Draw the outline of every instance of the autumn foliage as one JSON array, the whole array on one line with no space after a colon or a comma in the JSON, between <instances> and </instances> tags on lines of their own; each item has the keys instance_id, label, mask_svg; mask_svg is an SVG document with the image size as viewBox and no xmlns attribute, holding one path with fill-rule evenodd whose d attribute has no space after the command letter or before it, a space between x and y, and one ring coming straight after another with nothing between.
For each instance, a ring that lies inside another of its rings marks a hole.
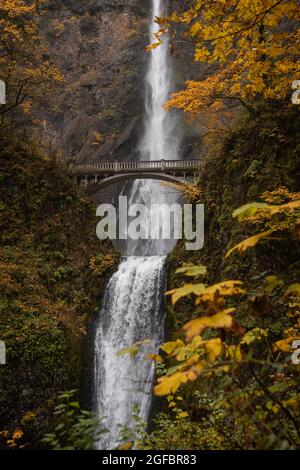
<instances>
[{"instance_id":1,"label":"autumn foliage","mask_svg":"<svg viewBox=\"0 0 300 470\"><path fill-rule=\"evenodd\" d=\"M250 109L249 102L257 99L276 100L285 99L290 91L292 81L299 78L299 66L297 62L300 44L299 27L299 3L295 0L267 0L263 2L250 0L220 0L200 1L192 1L192 6L181 13L173 13L170 17L157 19L162 28L158 36L159 41L168 30L174 48L179 41L190 41L194 46L194 60L212 65L218 69L202 81L187 81L187 88L174 94L167 104L166 108L178 108L194 115L198 114L203 108L212 106L219 108L224 100L228 98L238 100Z\"/></svg>"},{"instance_id":2,"label":"autumn foliage","mask_svg":"<svg viewBox=\"0 0 300 470\"><path fill-rule=\"evenodd\" d=\"M42 96L45 91L52 87L54 83L62 81L62 77L60 73L50 61L47 55L47 49L41 38L38 30L37 15L41 13L41 8L44 0L31 1L17 0L1 0L0 11L0 78L6 82L8 98L6 106L0 108L0 116L6 115L16 107L21 106L25 112L31 108L33 100L37 99Z\"/></svg>"},{"instance_id":3,"label":"autumn foliage","mask_svg":"<svg viewBox=\"0 0 300 470\"><path fill-rule=\"evenodd\" d=\"M182 301L184 306L191 302L194 306L194 316L182 327L180 337L161 345L161 356L152 358L157 362L158 374L155 395L167 397L170 408L174 410L178 426L184 427L192 417L182 409L183 404L197 402L196 389L205 389L208 383L216 396L206 406L212 414L219 410L215 417L211 416L209 424L222 442L222 446L235 447L243 444L251 448L269 448L284 446L291 449L299 445L299 403L297 365L297 353L291 356L300 342L299 304L300 286L297 282L289 285L276 275L268 275L254 296L250 297L243 281L224 281L211 286L204 281L184 284L167 292L175 309ZM276 190L264 193L261 202L247 204L234 211L233 216L243 223L247 223L254 230L260 227L263 231L245 240L228 252L227 257L238 251L241 255L273 235L272 239L280 243L286 239L298 240L299 210L299 193L291 193L283 186ZM271 298L275 292L286 312L283 327L274 329L268 318L273 309ZM178 269L176 273L187 278L207 278L206 266L189 264ZM245 327L249 321L241 313L243 300L251 306L251 313L256 319L249 329ZM231 435L233 431L239 437L237 442ZM210 431L206 431L207 440L211 439ZM189 398L185 400L181 399L185 392ZM189 384L190 392L183 391ZM260 437L262 427L265 435Z\"/></svg>"}]
</instances>

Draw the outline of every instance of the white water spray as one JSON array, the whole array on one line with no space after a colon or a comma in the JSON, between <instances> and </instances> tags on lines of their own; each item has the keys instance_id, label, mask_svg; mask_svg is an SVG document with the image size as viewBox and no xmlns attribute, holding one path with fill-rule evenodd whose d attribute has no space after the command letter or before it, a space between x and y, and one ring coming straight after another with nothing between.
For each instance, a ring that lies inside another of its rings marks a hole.
<instances>
[{"instance_id":1,"label":"white water spray","mask_svg":"<svg viewBox=\"0 0 300 470\"><path fill-rule=\"evenodd\" d=\"M165 273L165 258L160 256L152 257L128 257L120 264L119 269L111 279L108 285L96 335L96 378L100 388L97 402L99 416L104 417L105 427L110 431L102 440L101 447L105 449L113 449L117 444L121 425L133 425L133 409L136 404L142 419L146 421L149 414L154 372L153 362L144 358L148 354L156 352L163 338L163 331L164 317L161 313L161 307ZM149 339L141 348L136 356L130 355L118 356L119 351L134 344Z\"/></svg>"}]
</instances>

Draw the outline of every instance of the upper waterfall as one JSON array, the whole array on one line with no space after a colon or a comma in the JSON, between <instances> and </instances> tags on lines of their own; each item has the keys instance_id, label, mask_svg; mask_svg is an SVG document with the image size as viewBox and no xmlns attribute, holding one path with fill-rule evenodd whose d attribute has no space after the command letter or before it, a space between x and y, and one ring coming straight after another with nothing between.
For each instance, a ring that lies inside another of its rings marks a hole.
<instances>
[{"instance_id":1,"label":"upper waterfall","mask_svg":"<svg viewBox=\"0 0 300 470\"><path fill-rule=\"evenodd\" d=\"M173 86L171 57L169 51L169 41L167 37L164 37L163 44L150 52L146 77L145 96L145 130L140 145L141 160L173 160L179 158L180 135L176 120L173 113L166 113L163 107L168 98ZM155 33L159 32L160 26L155 22L155 18L163 16L167 14L166 0L152 0L152 16L153 20L150 26L150 43L155 40Z\"/></svg>"},{"instance_id":2,"label":"upper waterfall","mask_svg":"<svg viewBox=\"0 0 300 470\"><path fill-rule=\"evenodd\" d=\"M180 132L176 116L172 113L167 113L163 107L167 100L173 87L171 57L169 51L169 41L167 36L163 39L163 44L149 52L147 71L145 81L145 105L144 132L138 146L141 160L174 160L180 158ZM173 188L151 180L137 180L133 185L130 196L130 204L139 203L150 207L151 203L170 205L179 201L178 191ZM171 240L139 240L128 240L125 250L126 255L165 255L170 252L175 243L171 235ZM153 42L160 27L155 21L156 18L167 14L166 0L152 0L152 19L149 30L149 43Z\"/></svg>"}]
</instances>

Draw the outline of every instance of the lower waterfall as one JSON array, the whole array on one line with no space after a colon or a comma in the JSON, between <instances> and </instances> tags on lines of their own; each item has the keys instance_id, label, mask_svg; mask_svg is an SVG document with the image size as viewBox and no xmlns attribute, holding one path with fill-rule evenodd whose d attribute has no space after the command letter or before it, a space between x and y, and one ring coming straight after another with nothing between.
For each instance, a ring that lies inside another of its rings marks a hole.
<instances>
[{"instance_id":1,"label":"lower waterfall","mask_svg":"<svg viewBox=\"0 0 300 470\"><path fill-rule=\"evenodd\" d=\"M152 361L146 358L147 354L156 353L163 338L164 322L164 316L161 312L161 305L165 276L165 257L161 256L145 257L133 257L123 258L118 270L111 279L108 285L97 329L95 347L95 375L96 389L100 392L96 397L96 411L99 416L104 418L103 423L105 428L109 430L109 434L105 434L98 446L103 449L113 449L117 444L121 425L129 426L133 424L133 408L136 404L139 409L139 414L143 420L147 420L151 403L151 396L154 374L154 366ZM118 352L123 348L127 348L133 344L146 340L136 356L130 355L118 356Z\"/></svg>"}]
</instances>

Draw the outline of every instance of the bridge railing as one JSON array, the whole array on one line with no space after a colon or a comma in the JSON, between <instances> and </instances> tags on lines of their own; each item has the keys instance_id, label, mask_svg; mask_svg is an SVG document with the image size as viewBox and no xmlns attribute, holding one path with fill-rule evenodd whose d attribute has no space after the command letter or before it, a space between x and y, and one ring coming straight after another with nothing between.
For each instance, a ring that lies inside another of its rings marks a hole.
<instances>
[{"instance_id":1,"label":"bridge railing","mask_svg":"<svg viewBox=\"0 0 300 470\"><path fill-rule=\"evenodd\" d=\"M197 171L201 168L202 164L201 160L161 160L159 161L149 161L127 162L90 163L86 164L71 164L69 168L71 173L75 175L96 174L112 174L126 172L160 171L164 172L179 171Z\"/></svg>"}]
</instances>

